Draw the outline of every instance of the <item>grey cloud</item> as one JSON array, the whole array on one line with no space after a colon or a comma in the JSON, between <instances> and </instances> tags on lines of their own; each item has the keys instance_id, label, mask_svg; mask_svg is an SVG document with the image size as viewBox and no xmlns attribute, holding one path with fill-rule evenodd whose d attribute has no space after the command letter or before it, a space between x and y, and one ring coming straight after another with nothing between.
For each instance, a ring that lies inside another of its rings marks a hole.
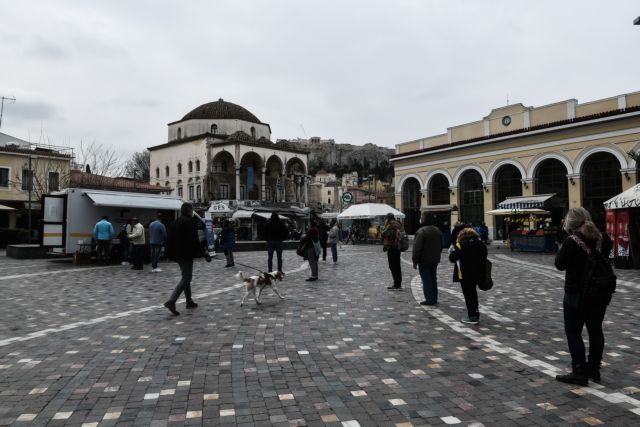
<instances>
[{"instance_id":1,"label":"grey cloud","mask_svg":"<svg viewBox=\"0 0 640 427\"><path fill-rule=\"evenodd\" d=\"M5 103L4 110L4 116L8 119L14 118L22 120L48 120L53 119L59 116L59 112L53 104L47 101L43 100L18 99L13 103Z\"/></svg>"},{"instance_id":2,"label":"grey cloud","mask_svg":"<svg viewBox=\"0 0 640 427\"><path fill-rule=\"evenodd\" d=\"M41 59L53 61L64 61L70 59L72 55L70 50L54 41L45 39L41 36L37 36L32 39L29 47L27 51L29 55L37 59Z\"/></svg>"}]
</instances>

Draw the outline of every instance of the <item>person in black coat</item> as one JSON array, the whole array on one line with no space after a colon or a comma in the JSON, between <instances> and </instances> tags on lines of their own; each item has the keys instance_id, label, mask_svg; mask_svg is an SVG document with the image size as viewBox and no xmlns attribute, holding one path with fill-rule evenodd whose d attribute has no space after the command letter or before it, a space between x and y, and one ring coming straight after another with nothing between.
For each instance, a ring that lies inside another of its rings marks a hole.
<instances>
[{"instance_id":1,"label":"person in black coat","mask_svg":"<svg viewBox=\"0 0 640 427\"><path fill-rule=\"evenodd\" d=\"M322 249L322 261L326 261L327 254L327 250L328 234L329 229L327 225L324 220L320 220L318 226L320 244Z\"/></svg>"},{"instance_id":2,"label":"person in black coat","mask_svg":"<svg viewBox=\"0 0 640 427\"><path fill-rule=\"evenodd\" d=\"M267 243L268 257L268 272L273 272L273 255L276 251L277 259L277 271L282 272L282 259L283 241L289 239L289 232L285 224L280 221L279 216L277 212L273 212L265 227L265 239Z\"/></svg>"},{"instance_id":3,"label":"person in black coat","mask_svg":"<svg viewBox=\"0 0 640 427\"><path fill-rule=\"evenodd\" d=\"M449 258L450 262L455 263L454 270L454 281L461 283L462 290L467 308L468 315L461 320L464 324L479 324L479 316L477 287L485 278L485 274L487 255L487 247L481 240L477 232L471 228L463 228L457 235L457 241L449 250Z\"/></svg>"},{"instance_id":4,"label":"person in black coat","mask_svg":"<svg viewBox=\"0 0 640 427\"><path fill-rule=\"evenodd\" d=\"M572 360L572 370L569 374L555 376L558 381L586 386L589 378L595 381L600 381L600 367L604 346L604 337L602 326L607 307L611 299L611 295L600 297L590 297L583 294L585 283L584 277L589 257L588 252L598 251L607 260L612 247L612 242L606 233L602 234L591 220L589 213L585 208L571 208L566 216L563 226L568 234L555 257L555 265L558 270L565 271L565 278L563 306L565 331ZM586 325L589 337L589 359L585 360L585 346L582 337L582 329Z\"/></svg>"},{"instance_id":5,"label":"person in black coat","mask_svg":"<svg viewBox=\"0 0 640 427\"><path fill-rule=\"evenodd\" d=\"M186 302L186 308L191 309L199 305L192 300L191 284L193 269L193 260L204 255L208 263L212 260L201 243L198 237L196 225L194 221L192 204L187 203L183 203L181 207L181 215L172 225L169 230L166 247L167 257L172 260L178 263L181 271L181 279L169 299L164 305L173 315L179 315L175 305L181 293L184 291Z\"/></svg>"}]
</instances>

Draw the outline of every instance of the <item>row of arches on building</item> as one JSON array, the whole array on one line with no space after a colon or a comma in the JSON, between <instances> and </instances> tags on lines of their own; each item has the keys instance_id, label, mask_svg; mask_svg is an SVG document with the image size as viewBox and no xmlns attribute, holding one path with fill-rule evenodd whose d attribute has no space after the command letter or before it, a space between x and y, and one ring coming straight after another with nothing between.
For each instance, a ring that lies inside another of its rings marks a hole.
<instances>
[{"instance_id":1,"label":"row of arches on building","mask_svg":"<svg viewBox=\"0 0 640 427\"><path fill-rule=\"evenodd\" d=\"M289 202L306 203L307 195L307 173L306 166L300 158L294 157L286 160L275 154L266 158L255 152L251 151L244 154L238 164L230 151L220 151L213 156L209 176L209 187L210 199L215 200L233 199L240 200L258 200L274 202Z\"/></svg>"},{"instance_id":2,"label":"row of arches on building","mask_svg":"<svg viewBox=\"0 0 640 427\"><path fill-rule=\"evenodd\" d=\"M402 203L409 232L417 227L422 200L429 205L450 205L452 193L457 200L458 220L465 223L478 224L484 222L485 200L488 185L493 187L491 206L494 207L508 197L522 196L525 189L528 194L555 194L549 207L552 214L552 222L558 225L569 207L569 185L575 185L577 179L581 179L581 205L590 211L596 223L604 227L605 217L603 202L621 192L623 175L621 171L636 167L635 163L627 162L627 158L616 150L604 149L595 149L576 159L575 168L567 158L557 153L552 153L539 157L532 162L527 170L516 160L506 160L496 163L487 173L478 166L470 165L460 168L452 178L446 170L436 170L429 173L423 184L416 175L406 177L401 181ZM494 230L502 229L503 217L495 217ZM422 198L422 193L426 193L426 200Z\"/></svg>"}]
</instances>

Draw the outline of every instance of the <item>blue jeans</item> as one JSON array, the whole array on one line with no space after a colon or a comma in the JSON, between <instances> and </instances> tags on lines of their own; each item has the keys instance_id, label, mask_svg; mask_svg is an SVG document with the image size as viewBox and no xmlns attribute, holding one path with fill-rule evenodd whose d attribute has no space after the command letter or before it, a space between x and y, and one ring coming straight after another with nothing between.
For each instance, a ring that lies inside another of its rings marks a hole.
<instances>
[{"instance_id":1,"label":"blue jeans","mask_svg":"<svg viewBox=\"0 0 640 427\"><path fill-rule=\"evenodd\" d=\"M437 269L438 264L418 264L419 273L421 277L423 284L423 290L425 301L429 304L436 304L438 299L437 296Z\"/></svg>"},{"instance_id":2,"label":"blue jeans","mask_svg":"<svg viewBox=\"0 0 640 427\"><path fill-rule=\"evenodd\" d=\"M162 248L162 244L151 244L151 251L150 255L151 259L151 265L154 270L158 267L158 263L160 256Z\"/></svg>"},{"instance_id":3,"label":"blue jeans","mask_svg":"<svg viewBox=\"0 0 640 427\"><path fill-rule=\"evenodd\" d=\"M337 243L335 243L328 245L330 246L333 260L334 263L337 262Z\"/></svg>"},{"instance_id":4,"label":"blue jeans","mask_svg":"<svg viewBox=\"0 0 640 427\"><path fill-rule=\"evenodd\" d=\"M277 257L277 267L278 267L277 271L282 271L282 254L283 248L282 241L267 241L268 257L268 270L269 272L273 271L273 255L275 250Z\"/></svg>"}]
</instances>

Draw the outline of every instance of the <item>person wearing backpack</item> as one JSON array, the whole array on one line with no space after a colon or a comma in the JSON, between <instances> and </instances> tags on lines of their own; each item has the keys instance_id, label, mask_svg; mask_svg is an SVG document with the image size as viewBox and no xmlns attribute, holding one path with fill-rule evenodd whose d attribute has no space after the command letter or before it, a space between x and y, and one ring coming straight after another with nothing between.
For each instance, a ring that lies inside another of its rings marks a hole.
<instances>
[{"instance_id":1,"label":"person wearing backpack","mask_svg":"<svg viewBox=\"0 0 640 427\"><path fill-rule=\"evenodd\" d=\"M607 259L612 247L612 242L606 233L600 233L587 210L580 207L570 209L564 220L564 229L568 234L556 255L555 265L558 270L565 271L565 280L563 306L565 331L572 360L572 369L570 373L556 376L557 381L586 386L589 379L600 382L600 367L604 346L604 337L602 326L607 307L615 290L615 276ZM589 359L585 359L585 346L582 337L582 331L585 324L589 335Z\"/></svg>"},{"instance_id":2,"label":"person wearing backpack","mask_svg":"<svg viewBox=\"0 0 640 427\"><path fill-rule=\"evenodd\" d=\"M434 226L434 218L433 214L423 211L421 225L415 235L412 258L414 269L418 268L423 284L423 291L425 300L420 303L422 305L432 306L437 305L437 268L441 258L442 248L442 233L438 228Z\"/></svg>"},{"instance_id":3,"label":"person wearing backpack","mask_svg":"<svg viewBox=\"0 0 640 427\"><path fill-rule=\"evenodd\" d=\"M387 252L388 262L389 268L391 272L393 280L393 285L386 288L389 290L402 290L402 278L400 256L401 258L401 252L399 247L400 239L400 234L403 230L402 225L397 221L392 213L388 213L386 216L385 223L382 231L383 243L383 251Z\"/></svg>"}]
</instances>

